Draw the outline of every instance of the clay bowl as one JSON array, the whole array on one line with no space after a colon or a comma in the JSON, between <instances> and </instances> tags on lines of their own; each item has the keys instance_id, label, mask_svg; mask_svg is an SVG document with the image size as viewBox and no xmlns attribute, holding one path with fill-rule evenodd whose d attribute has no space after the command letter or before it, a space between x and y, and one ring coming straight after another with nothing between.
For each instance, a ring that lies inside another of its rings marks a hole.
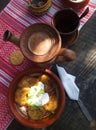
<instances>
[{"instance_id":1,"label":"clay bowl","mask_svg":"<svg viewBox=\"0 0 96 130\"><path fill-rule=\"evenodd\" d=\"M30 128L44 128L50 125L56 121L60 116L64 108L65 102L65 92L61 82L59 78L51 71L47 69L43 70L45 69L39 69L35 68L33 69L25 70L19 73L13 80L10 85L9 90L9 95L8 97L9 101L9 105L11 109L12 112L17 120L23 125ZM38 120L34 120L27 118L23 115L21 113L18 109L16 104L15 101L15 96L14 96L18 85L17 85L20 80L26 75L34 74L38 74L36 73L48 74L51 79L53 79L53 83L57 84L56 85L56 87L58 91L59 96L58 101L58 106L55 112L52 116L47 117L43 119Z\"/></svg>"},{"instance_id":2,"label":"clay bowl","mask_svg":"<svg viewBox=\"0 0 96 130\"><path fill-rule=\"evenodd\" d=\"M31 12L32 13L36 15L42 15L46 13L49 9L50 8L52 3L51 0L28 0L28 3L29 9Z\"/></svg>"},{"instance_id":3,"label":"clay bowl","mask_svg":"<svg viewBox=\"0 0 96 130\"><path fill-rule=\"evenodd\" d=\"M67 6L68 7L75 9L73 10L78 10L83 8L88 5L88 4L90 0L61 0L63 4Z\"/></svg>"}]
</instances>

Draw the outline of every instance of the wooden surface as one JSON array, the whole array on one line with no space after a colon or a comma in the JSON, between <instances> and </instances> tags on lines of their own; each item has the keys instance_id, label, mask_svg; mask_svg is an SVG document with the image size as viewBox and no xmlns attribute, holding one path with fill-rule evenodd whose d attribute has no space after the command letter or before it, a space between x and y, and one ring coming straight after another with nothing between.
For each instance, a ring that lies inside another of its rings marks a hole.
<instances>
[{"instance_id":1,"label":"wooden surface","mask_svg":"<svg viewBox=\"0 0 96 130\"><path fill-rule=\"evenodd\" d=\"M0 13L6 5L11 1L9 0L0 0Z\"/></svg>"},{"instance_id":2,"label":"wooden surface","mask_svg":"<svg viewBox=\"0 0 96 130\"><path fill-rule=\"evenodd\" d=\"M96 81L96 11L94 14L89 20L83 27L79 33L79 35L78 39L72 47L69 48L75 50L77 55L77 59L73 62L69 63L57 63L60 65L64 67L68 73L69 73L76 76L76 83L80 90L80 97L83 102L87 108L90 113L92 117L92 118L96 120ZM56 130L55 128L56 128L63 130L65 127L65 130L77 130L78 127L78 130L90 130L90 124L81 111L78 105L75 101L71 101L68 99L66 103L66 108L65 106L64 112L58 121L57 124L53 124L53 126L52 127ZM55 65L53 68L54 72L56 72ZM59 125L59 126L57 125L58 123ZM49 129L50 130L51 130L51 128Z\"/></svg>"}]
</instances>

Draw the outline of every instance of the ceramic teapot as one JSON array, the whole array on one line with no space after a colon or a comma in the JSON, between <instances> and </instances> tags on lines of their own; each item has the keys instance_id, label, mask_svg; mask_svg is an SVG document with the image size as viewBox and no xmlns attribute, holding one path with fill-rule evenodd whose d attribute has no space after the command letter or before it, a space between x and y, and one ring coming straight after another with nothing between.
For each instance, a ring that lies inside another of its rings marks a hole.
<instances>
[{"instance_id":1,"label":"ceramic teapot","mask_svg":"<svg viewBox=\"0 0 96 130\"><path fill-rule=\"evenodd\" d=\"M17 36L14 34L13 34L8 30L5 31L3 37L4 41L9 41L15 43L21 50L24 56L30 60L37 65L41 67L46 67L51 65L55 62L60 61L73 61L76 57L76 56L75 52L71 50L66 48L62 48L61 36L60 35L56 28L48 24L44 23L35 23L26 28L21 35L22 36Z\"/></svg>"}]
</instances>

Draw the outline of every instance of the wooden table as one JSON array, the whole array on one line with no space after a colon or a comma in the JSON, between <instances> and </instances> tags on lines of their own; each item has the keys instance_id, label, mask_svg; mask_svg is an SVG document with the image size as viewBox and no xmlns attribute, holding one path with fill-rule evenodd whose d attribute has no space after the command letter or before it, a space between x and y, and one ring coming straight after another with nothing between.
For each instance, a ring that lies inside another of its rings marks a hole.
<instances>
[{"instance_id":1,"label":"wooden table","mask_svg":"<svg viewBox=\"0 0 96 130\"><path fill-rule=\"evenodd\" d=\"M9 0L0 0L0 13L6 5L11 1Z\"/></svg>"}]
</instances>

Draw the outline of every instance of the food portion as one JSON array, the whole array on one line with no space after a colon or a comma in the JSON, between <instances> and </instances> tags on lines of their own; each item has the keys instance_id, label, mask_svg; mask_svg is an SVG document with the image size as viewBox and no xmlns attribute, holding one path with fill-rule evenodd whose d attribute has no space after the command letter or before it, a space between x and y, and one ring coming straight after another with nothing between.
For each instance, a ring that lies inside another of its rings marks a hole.
<instances>
[{"instance_id":1,"label":"food portion","mask_svg":"<svg viewBox=\"0 0 96 130\"><path fill-rule=\"evenodd\" d=\"M47 1L48 0L30 0L30 2L31 6L36 7L40 7L44 5Z\"/></svg>"},{"instance_id":2,"label":"food portion","mask_svg":"<svg viewBox=\"0 0 96 130\"><path fill-rule=\"evenodd\" d=\"M34 120L38 120L42 119L47 118L55 114L56 110L58 107L58 103L59 97L58 88L55 80L48 75L48 74L37 73L35 74L27 75L22 78L17 85L17 88L15 94L15 99L14 99L18 110L23 114L26 118Z\"/></svg>"},{"instance_id":3,"label":"food portion","mask_svg":"<svg viewBox=\"0 0 96 130\"><path fill-rule=\"evenodd\" d=\"M76 3L83 2L85 0L69 0L72 2Z\"/></svg>"},{"instance_id":4,"label":"food portion","mask_svg":"<svg viewBox=\"0 0 96 130\"><path fill-rule=\"evenodd\" d=\"M22 64L24 60L24 57L21 51L19 50L15 50L17 51L13 51L10 55L10 61L13 65L18 66Z\"/></svg>"}]
</instances>

